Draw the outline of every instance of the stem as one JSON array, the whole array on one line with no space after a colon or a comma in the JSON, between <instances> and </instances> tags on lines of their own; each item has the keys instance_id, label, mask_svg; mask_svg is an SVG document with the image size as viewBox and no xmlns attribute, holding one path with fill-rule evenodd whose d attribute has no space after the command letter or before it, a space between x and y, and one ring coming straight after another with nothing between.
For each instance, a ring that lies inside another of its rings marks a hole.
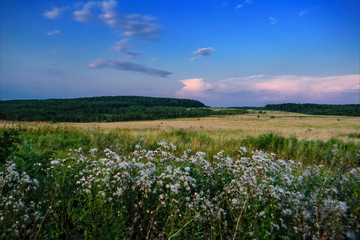
<instances>
[{"instance_id":1,"label":"stem","mask_svg":"<svg viewBox=\"0 0 360 240\"><path fill-rule=\"evenodd\" d=\"M219 221L220 235L220 239L223 240L222 233L222 229L220 221ZM221 218L220 217L220 219L221 219Z\"/></svg>"},{"instance_id":2,"label":"stem","mask_svg":"<svg viewBox=\"0 0 360 240\"><path fill-rule=\"evenodd\" d=\"M169 240L175 236L183 230L188 224L194 220L194 218L192 219L188 222L179 230L174 234L173 235L169 237Z\"/></svg>"},{"instance_id":3,"label":"stem","mask_svg":"<svg viewBox=\"0 0 360 240\"><path fill-rule=\"evenodd\" d=\"M322 194L323 190L325 186L325 182L326 183L328 179L326 176L325 179L320 190L319 197L320 198Z\"/></svg>"},{"instance_id":4,"label":"stem","mask_svg":"<svg viewBox=\"0 0 360 240\"><path fill-rule=\"evenodd\" d=\"M44 222L46 218L46 217L50 211L50 209L48 209L45 215L43 220L42 221L38 230L33 240L36 240L37 237L40 232L41 229Z\"/></svg>"},{"instance_id":5,"label":"stem","mask_svg":"<svg viewBox=\"0 0 360 240\"><path fill-rule=\"evenodd\" d=\"M154 217L152 217L152 221L148 231L147 234L146 240L147 239L149 239L150 232L154 221Z\"/></svg>"},{"instance_id":6,"label":"stem","mask_svg":"<svg viewBox=\"0 0 360 240\"><path fill-rule=\"evenodd\" d=\"M37 237L40 232L40 231L45 220L48 214L53 208L55 197L54 198L55 194L56 196L57 190L55 187L55 191L54 195L51 195L51 199L52 198L50 202L50 208L48 208L44 217L35 236L33 240L36 240Z\"/></svg>"},{"instance_id":7,"label":"stem","mask_svg":"<svg viewBox=\"0 0 360 240\"><path fill-rule=\"evenodd\" d=\"M246 205L248 199L245 200L247 201L245 201L239 216L236 227L234 235L233 240L236 238L236 234L238 229L241 217L244 209L245 209Z\"/></svg>"}]
</instances>

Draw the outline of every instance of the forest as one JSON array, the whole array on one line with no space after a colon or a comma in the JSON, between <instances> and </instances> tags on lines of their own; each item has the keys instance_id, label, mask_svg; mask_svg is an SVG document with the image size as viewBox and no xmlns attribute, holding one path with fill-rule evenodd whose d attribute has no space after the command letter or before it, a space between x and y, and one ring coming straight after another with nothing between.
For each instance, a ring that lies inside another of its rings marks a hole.
<instances>
[{"instance_id":1,"label":"forest","mask_svg":"<svg viewBox=\"0 0 360 240\"><path fill-rule=\"evenodd\" d=\"M360 116L360 104L350 104L340 105L318 104L312 104L306 103L308 104L283 103L285 104L269 104L267 105L262 109L267 110L273 110L291 112L301 113L315 115L329 115L350 116Z\"/></svg>"},{"instance_id":2,"label":"forest","mask_svg":"<svg viewBox=\"0 0 360 240\"><path fill-rule=\"evenodd\" d=\"M248 112L244 110L225 109L220 111L216 111L206 106L200 101L188 99L165 98L132 96L107 96L105 97L94 97L67 99L24 100L18 100L0 101L0 119L4 120L21 121L42 121L65 122L106 122L162 119L186 117L201 117L213 115L224 115L243 114Z\"/></svg>"}]
</instances>

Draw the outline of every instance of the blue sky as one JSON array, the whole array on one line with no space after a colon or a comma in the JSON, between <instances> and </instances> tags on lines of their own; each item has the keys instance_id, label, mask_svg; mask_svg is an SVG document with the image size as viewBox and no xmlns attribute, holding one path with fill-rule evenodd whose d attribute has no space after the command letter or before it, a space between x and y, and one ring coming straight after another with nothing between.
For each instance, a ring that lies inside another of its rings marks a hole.
<instances>
[{"instance_id":1,"label":"blue sky","mask_svg":"<svg viewBox=\"0 0 360 240\"><path fill-rule=\"evenodd\" d=\"M1 2L0 57L0 99L33 99L117 95L135 95L199 99L209 106L260 106L270 103L295 102L327 103L332 104L359 103L359 53L360 31L360 1L356 0L267 0L223 0L219 1L173 0L139 0L47 1L10 0Z\"/></svg>"}]
</instances>

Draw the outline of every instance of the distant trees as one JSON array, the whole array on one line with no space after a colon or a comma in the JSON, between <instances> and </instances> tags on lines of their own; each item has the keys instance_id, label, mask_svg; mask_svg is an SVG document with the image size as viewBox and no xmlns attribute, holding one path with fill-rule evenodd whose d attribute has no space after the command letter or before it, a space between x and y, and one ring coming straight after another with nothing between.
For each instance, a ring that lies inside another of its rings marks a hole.
<instances>
[{"instance_id":1,"label":"distant trees","mask_svg":"<svg viewBox=\"0 0 360 240\"><path fill-rule=\"evenodd\" d=\"M104 97L98 97L67 99L26 100L0 101L0 119L7 120L34 121L80 122L111 122L118 121L149 120L186 117L200 117L212 115L233 114L243 114L247 112L246 110L229 110L215 111L205 106L201 101L186 99L163 98L132 96L108 96Z\"/></svg>"},{"instance_id":2,"label":"distant trees","mask_svg":"<svg viewBox=\"0 0 360 240\"><path fill-rule=\"evenodd\" d=\"M301 104L289 103L286 103L282 104L269 104L264 107L264 109L269 110L274 110L290 112L294 112L307 114L318 115L328 115L351 116L360 116L360 104L333 105L323 104Z\"/></svg>"}]
</instances>

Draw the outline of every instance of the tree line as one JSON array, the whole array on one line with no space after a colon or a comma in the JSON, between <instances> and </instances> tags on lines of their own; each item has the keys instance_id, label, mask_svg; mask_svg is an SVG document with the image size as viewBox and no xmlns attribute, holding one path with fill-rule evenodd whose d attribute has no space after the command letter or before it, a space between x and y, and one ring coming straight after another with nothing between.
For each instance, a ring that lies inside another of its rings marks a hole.
<instances>
[{"instance_id":1,"label":"tree line","mask_svg":"<svg viewBox=\"0 0 360 240\"><path fill-rule=\"evenodd\" d=\"M350 116L360 116L360 104L348 104L342 105L320 104L312 104L306 103L308 104L283 103L285 104L268 104L262 109L267 110L273 110L291 112L301 113L315 115L329 115Z\"/></svg>"},{"instance_id":2,"label":"tree line","mask_svg":"<svg viewBox=\"0 0 360 240\"><path fill-rule=\"evenodd\" d=\"M14 100L0 101L0 119L5 120L30 121L44 121L67 122L111 122L118 121L149 120L188 117L201 117L213 115L224 115L243 114L247 112L246 110L227 110L215 111L205 105L200 101L188 99L164 98L133 96L107 96L103 97L94 97L67 99L24 100Z\"/></svg>"}]
</instances>

